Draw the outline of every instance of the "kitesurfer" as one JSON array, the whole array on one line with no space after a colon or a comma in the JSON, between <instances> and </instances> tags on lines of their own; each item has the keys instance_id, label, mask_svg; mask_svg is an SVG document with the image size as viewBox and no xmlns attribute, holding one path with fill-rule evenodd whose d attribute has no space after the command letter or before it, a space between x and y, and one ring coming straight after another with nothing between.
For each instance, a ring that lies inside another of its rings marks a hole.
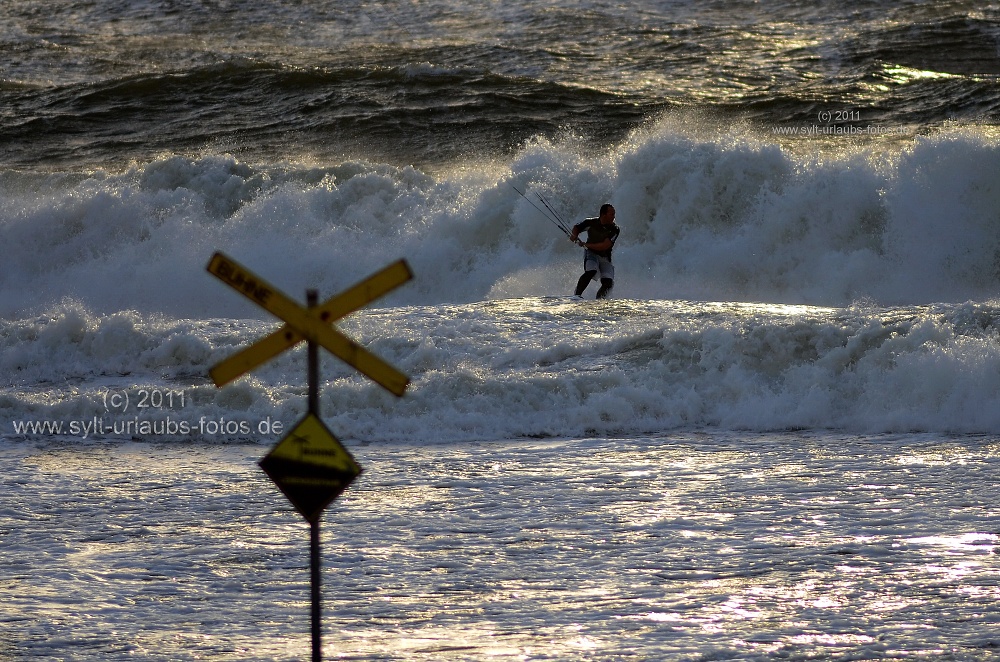
<instances>
[{"instance_id":1,"label":"kitesurfer","mask_svg":"<svg viewBox=\"0 0 1000 662\"><path fill-rule=\"evenodd\" d=\"M584 265L584 272L579 279L575 292L576 296L581 296L591 281L599 272L601 285L596 295L597 300L605 298L610 294L614 284L614 267L612 263L612 250L621 230L615 223L615 208L610 204L603 204L600 209L598 218L588 218L573 226L569 236L570 240L585 248ZM587 242L580 240L579 234L587 232Z\"/></svg>"}]
</instances>

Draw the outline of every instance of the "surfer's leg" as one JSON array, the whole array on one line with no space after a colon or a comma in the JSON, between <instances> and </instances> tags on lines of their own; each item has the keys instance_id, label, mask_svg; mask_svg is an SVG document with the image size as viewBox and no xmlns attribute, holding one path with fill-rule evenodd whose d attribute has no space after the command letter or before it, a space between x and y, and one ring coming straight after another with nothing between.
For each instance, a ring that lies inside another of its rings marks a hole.
<instances>
[{"instance_id":1,"label":"surfer's leg","mask_svg":"<svg viewBox=\"0 0 1000 662\"><path fill-rule=\"evenodd\" d=\"M601 278L602 285L597 293L596 298L599 299L603 299L607 297L610 293L613 287L614 281L610 278Z\"/></svg>"},{"instance_id":2,"label":"surfer's leg","mask_svg":"<svg viewBox=\"0 0 1000 662\"><path fill-rule=\"evenodd\" d=\"M600 257L598 263L600 274L600 278L601 286L596 296L597 299L604 299L609 295L613 287L615 272L614 267L609 258L604 257Z\"/></svg>"},{"instance_id":3,"label":"surfer's leg","mask_svg":"<svg viewBox=\"0 0 1000 662\"><path fill-rule=\"evenodd\" d=\"M581 296L591 281L597 274L597 270L595 269L584 272L581 276L577 284L575 292L576 296Z\"/></svg>"}]
</instances>

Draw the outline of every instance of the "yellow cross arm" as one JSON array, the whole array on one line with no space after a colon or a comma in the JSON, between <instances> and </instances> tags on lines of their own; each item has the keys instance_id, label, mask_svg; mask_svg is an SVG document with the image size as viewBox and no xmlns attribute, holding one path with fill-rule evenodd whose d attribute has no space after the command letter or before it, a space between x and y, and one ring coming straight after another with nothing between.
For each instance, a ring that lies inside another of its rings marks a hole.
<instances>
[{"instance_id":1,"label":"yellow cross arm","mask_svg":"<svg viewBox=\"0 0 1000 662\"><path fill-rule=\"evenodd\" d=\"M287 323L292 333L319 344L396 395L401 396L409 382L409 378L364 348L329 326L321 317L333 315L317 309L306 309L276 288L218 251L208 264L208 271L232 287ZM280 337L269 341L265 348L269 351L290 340L285 332ZM334 310L354 310L346 307L359 299L355 298L348 302L334 305ZM280 331L270 335L279 335ZM261 360L270 358L271 354Z\"/></svg>"},{"instance_id":2,"label":"yellow cross arm","mask_svg":"<svg viewBox=\"0 0 1000 662\"><path fill-rule=\"evenodd\" d=\"M314 309L322 321L331 323L347 315L411 279L413 274L404 260L399 260L324 302ZM304 336L287 323L280 328L232 356L215 365L210 371L210 375L217 386L225 385L303 340ZM392 382L398 383L398 375Z\"/></svg>"}]
</instances>

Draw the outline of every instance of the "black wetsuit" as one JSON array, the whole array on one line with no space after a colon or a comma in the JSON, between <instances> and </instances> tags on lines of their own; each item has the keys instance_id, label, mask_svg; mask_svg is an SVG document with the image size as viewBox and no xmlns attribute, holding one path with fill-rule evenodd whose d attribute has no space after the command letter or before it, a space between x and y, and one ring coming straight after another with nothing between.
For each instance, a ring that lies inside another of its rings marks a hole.
<instances>
[{"instance_id":1,"label":"black wetsuit","mask_svg":"<svg viewBox=\"0 0 1000 662\"><path fill-rule=\"evenodd\" d=\"M612 222L606 225L600 222L600 218L587 218L573 228L577 235L586 231L588 239L586 243L600 243L610 238L612 246L602 251L587 249L585 255L585 272L579 279L575 294L579 297L599 271L601 272L601 286L595 298L601 299L606 298L613 287L614 279L614 270L611 260L613 246L620 233L620 228Z\"/></svg>"},{"instance_id":2,"label":"black wetsuit","mask_svg":"<svg viewBox=\"0 0 1000 662\"><path fill-rule=\"evenodd\" d=\"M610 260L613 246L618 237L620 233L620 228L613 222L607 225L602 224L599 218L588 218L573 227L573 229L578 235L583 232L588 232L588 239L587 243L600 243L607 239L611 240L612 246L605 251L590 251L599 256L604 257Z\"/></svg>"}]
</instances>

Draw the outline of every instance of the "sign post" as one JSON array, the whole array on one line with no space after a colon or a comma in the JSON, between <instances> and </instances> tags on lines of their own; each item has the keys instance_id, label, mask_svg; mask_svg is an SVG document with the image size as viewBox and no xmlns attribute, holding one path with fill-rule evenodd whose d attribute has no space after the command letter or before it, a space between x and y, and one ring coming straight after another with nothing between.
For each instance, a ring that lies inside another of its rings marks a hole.
<instances>
[{"instance_id":1,"label":"sign post","mask_svg":"<svg viewBox=\"0 0 1000 662\"><path fill-rule=\"evenodd\" d=\"M321 304L316 290L307 290L307 306L303 307L238 263L220 252L215 252L207 267L208 272L284 321L284 326L211 368L210 375L217 386L221 387L304 340L307 344L308 406L306 415L258 464L310 524L312 661L319 662L322 658L321 635L321 588L319 521L323 511L363 470L319 418L319 346L325 348L397 396L402 396L409 382L409 378L333 328L332 323L413 278L408 265L401 259Z\"/></svg>"},{"instance_id":2,"label":"sign post","mask_svg":"<svg viewBox=\"0 0 1000 662\"><path fill-rule=\"evenodd\" d=\"M321 638L322 634L321 621L321 589L319 515L309 520L310 530L311 614L312 658L315 662L319 662L322 658ZM319 418L319 362L318 345L313 340L309 340L307 346L308 410L310 414ZM307 306L311 309L315 308L318 300L317 290L309 289L306 294Z\"/></svg>"}]
</instances>

